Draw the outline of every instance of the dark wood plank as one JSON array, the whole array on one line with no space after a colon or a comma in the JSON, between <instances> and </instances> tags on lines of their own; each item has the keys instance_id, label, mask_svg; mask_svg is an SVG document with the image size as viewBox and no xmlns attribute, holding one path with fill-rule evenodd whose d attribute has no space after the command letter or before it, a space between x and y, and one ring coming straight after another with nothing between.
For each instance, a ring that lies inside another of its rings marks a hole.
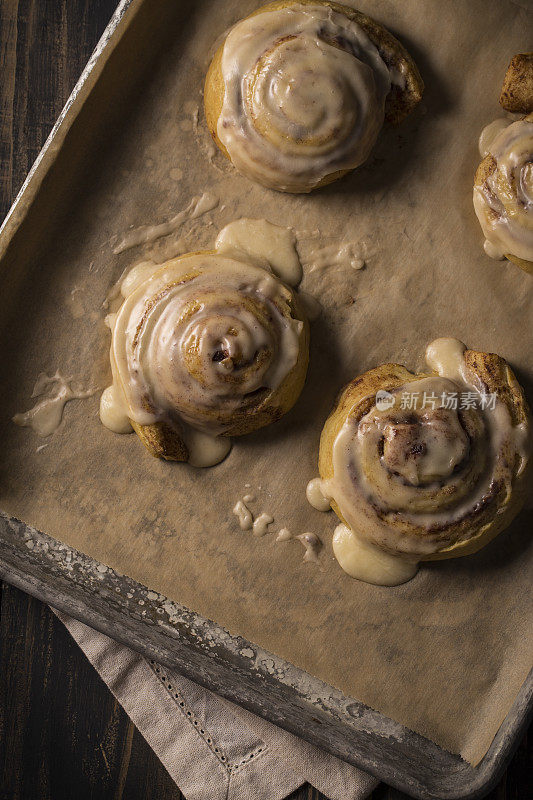
<instances>
[{"instance_id":1,"label":"dark wood plank","mask_svg":"<svg viewBox=\"0 0 533 800\"><path fill-rule=\"evenodd\" d=\"M18 10L18 0L4 0L0 5L0 155L0 217L3 217L11 201L13 189L13 150L14 97L16 62L16 53L18 34L17 16Z\"/></svg>"},{"instance_id":2,"label":"dark wood plank","mask_svg":"<svg viewBox=\"0 0 533 800\"><path fill-rule=\"evenodd\" d=\"M50 130L116 6L115 0L17 0L7 0L7 5L17 7L15 91L13 110L12 138L15 143L12 174L12 192L15 194L38 154Z\"/></svg>"},{"instance_id":3,"label":"dark wood plank","mask_svg":"<svg viewBox=\"0 0 533 800\"><path fill-rule=\"evenodd\" d=\"M4 585L2 590L0 630L0 797L10 800L118 800L137 797L149 800L180 800L181 794L162 765L62 625L45 605L14 588Z\"/></svg>"},{"instance_id":4,"label":"dark wood plank","mask_svg":"<svg viewBox=\"0 0 533 800\"><path fill-rule=\"evenodd\" d=\"M4 583L0 603L0 799L5 800L122 800L180 800L182 796L163 767L60 623L46 606ZM115 7L115 0L0 0L0 219L6 212ZM531 743L525 739L500 785L489 795L490 800L526 800L533 785ZM292 794L290 800L325 800L324 796L308 785ZM374 792L372 800L400 800L406 796L382 785Z\"/></svg>"}]
</instances>

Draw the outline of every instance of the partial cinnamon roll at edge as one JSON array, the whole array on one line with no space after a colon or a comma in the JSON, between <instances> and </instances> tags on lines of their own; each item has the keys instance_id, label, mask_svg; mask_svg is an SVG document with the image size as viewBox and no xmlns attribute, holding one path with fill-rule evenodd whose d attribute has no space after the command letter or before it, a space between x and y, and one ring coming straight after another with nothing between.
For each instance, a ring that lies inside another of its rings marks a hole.
<instances>
[{"instance_id":1,"label":"partial cinnamon roll at edge","mask_svg":"<svg viewBox=\"0 0 533 800\"><path fill-rule=\"evenodd\" d=\"M493 258L507 258L529 273L533 273L533 113L521 119L510 123L499 132L487 146L489 151L476 171L473 196L474 208L485 237L485 251Z\"/></svg>"},{"instance_id":2,"label":"partial cinnamon roll at edge","mask_svg":"<svg viewBox=\"0 0 533 800\"><path fill-rule=\"evenodd\" d=\"M500 104L507 111L526 114L522 119L502 118L495 120L484 128L479 139L480 154L483 159L476 172L474 180L474 208L485 237L484 247L487 254L494 259L508 259L525 271L533 274L533 53L519 53L512 58L506 73L500 97Z\"/></svg>"}]
</instances>

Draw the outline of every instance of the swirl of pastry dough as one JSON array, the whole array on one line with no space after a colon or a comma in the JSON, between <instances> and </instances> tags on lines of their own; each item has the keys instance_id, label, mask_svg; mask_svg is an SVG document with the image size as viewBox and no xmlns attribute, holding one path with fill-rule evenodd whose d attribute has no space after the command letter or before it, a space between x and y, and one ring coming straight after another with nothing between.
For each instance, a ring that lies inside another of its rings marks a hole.
<instances>
[{"instance_id":1,"label":"swirl of pastry dough","mask_svg":"<svg viewBox=\"0 0 533 800\"><path fill-rule=\"evenodd\" d=\"M416 68L393 37L360 13L334 3L275 3L240 22L230 31L220 52L215 56L206 80L206 117L215 139L239 171L268 187L291 192L306 192L360 165L367 159L384 121L386 100L394 81L405 88L407 72L413 86ZM379 39L378 27L391 50L397 45L398 69L390 69L370 33ZM421 81L416 71L417 89L421 93ZM369 34L360 23L370 23Z\"/></svg>"},{"instance_id":2,"label":"swirl of pastry dough","mask_svg":"<svg viewBox=\"0 0 533 800\"><path fill-rule=\"evenodd\" d=\"M533 113L523 119L511 123L498 134L490 144L488 153L476 171L474 190L474 208L486 239L485 249L489 255L498 258L506 257L528 272L533 272Z\"/></svg>"},{"instance_id":3,"label":"swirl of pastry dough","mask_svg":"<svg viewBox=\"0 0 533 800\"><path fill-rule=\"evenodd\" d=\"M261 268L206 251L178 258L165 264L139 285L124 300L112 327L111 361L115 388L131 424L152 453L169 459L186 460L187 428L191 428L214 437L244 434L275 421L291 408L302 390L308 359L308 327L295 294L272 274Z\"/></svg>"},{"instance_id":4,"label":"swirl of pastry dough","mask_svg":"<svg viewBox=\"0 0 533 800\"><path fill-rule=\"evenodd\" d=\"M524 395L508 365L500 356L472 351L454 339L440 339L428 346L426 357L432 373L414 374L398 364L386 364L363 374L346 387L325 426L321 437L319 463L323 492L353 536L383 553L414 561L457 556L476 551L505 527L518 511L523 498L525 468L529 453L529 419ZM340 532L343 547L346 543L346 532Z\"/></svg>"}]
</instances>

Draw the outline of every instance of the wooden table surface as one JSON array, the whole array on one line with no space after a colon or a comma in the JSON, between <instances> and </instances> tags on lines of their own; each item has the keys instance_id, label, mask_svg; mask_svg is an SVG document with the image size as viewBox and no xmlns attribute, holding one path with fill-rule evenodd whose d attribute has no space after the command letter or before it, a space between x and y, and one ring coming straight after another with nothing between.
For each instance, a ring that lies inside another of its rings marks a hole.
<instances>
[{"instance_id":1,"label":"wooden table surface","mask_svg":"<svg viewBox=\"0 0 533 800\"><path fill-rule=\"evenodd\" d=\"M0 800L179 800L182 796L174 782L64 628L45 605L8 585L2 583L0 613ZM117 0L0 0L0 218L3 218L114 9ZM489 797L493 800L526 800L533 797L533 749L524 739L503 779ZM406 796L382 785L373 793L373 800L400 800ZM292 795L290 800L322 800L323 795L306 785Z\"/></svg>"}]
</instances>

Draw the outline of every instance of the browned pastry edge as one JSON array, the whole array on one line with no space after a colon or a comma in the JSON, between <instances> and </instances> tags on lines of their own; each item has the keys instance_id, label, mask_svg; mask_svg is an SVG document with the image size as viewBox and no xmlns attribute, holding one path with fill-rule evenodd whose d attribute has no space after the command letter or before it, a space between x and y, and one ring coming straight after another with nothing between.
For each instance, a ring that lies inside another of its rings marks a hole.
<instances>
[{"instance_id":1,"label":"browned pastry edge","mask_svg":"<svg viewBox=\"0 0 533 800\"><path fill-rule=\"evenodd\" d=\"M278 0L256 10L245 19L266 12L277 10L297 4L328 6L357 23L365 32L376 47L388 68L398 70L405 78L406 87L393 86L386 99L385 119L392 124L398 124L411 113L421 100L424 89L424 83L415 62L405 48L389 31L374 20L361 12L343 5L327 0ZM230 156L218 136L217 129L218 120L222 111L225 91L222 70L222 55L224 47L223 42L213 57L206 76L204 91L204 108L207 124L212 136L222 153L230 160ZM347 174L352 169L343 169L325 176L314 188L326 185Z\"/></svg>"},{"instance_id":2,"label":"browned pastry edge","mask_svg":"<svg viewBox=\"0 0 533 800\"><path fill-rule=\"evenodd\" d=\"M132 427L145 447L152 456L167 460L183 462L187 461L189 457L189 452L177 430L164 422L160 422L149 425L140 425L134 421L130 420Z\"/></svg>"},{"instance_id":3,"label":"browned pastry edge","mask_svg":"<svg viewBox=\"0 0 533 800\"><path fill-rule=\"evenodd\" d=\"M502 87L499 101L502 107L507 111L527 114L533 112L533 53L521 53L514 56L509 63Z\"/></svg>"},{"instance_id":4,"label":"browned pastry edge","mask_svg":"<svg viewBox=\"0 0 533 800\"><path fill-rule=\"evenodd\" d=\"M514 426L526 422L529 414L529 409L523 392L512 370L504 358L496 354L470 350L466 350L464 354L464 360L467 367L479 377L483 384L487 394L497 393L499 398L506 406L509 412Z\"/></svg>"}]
</instances>

